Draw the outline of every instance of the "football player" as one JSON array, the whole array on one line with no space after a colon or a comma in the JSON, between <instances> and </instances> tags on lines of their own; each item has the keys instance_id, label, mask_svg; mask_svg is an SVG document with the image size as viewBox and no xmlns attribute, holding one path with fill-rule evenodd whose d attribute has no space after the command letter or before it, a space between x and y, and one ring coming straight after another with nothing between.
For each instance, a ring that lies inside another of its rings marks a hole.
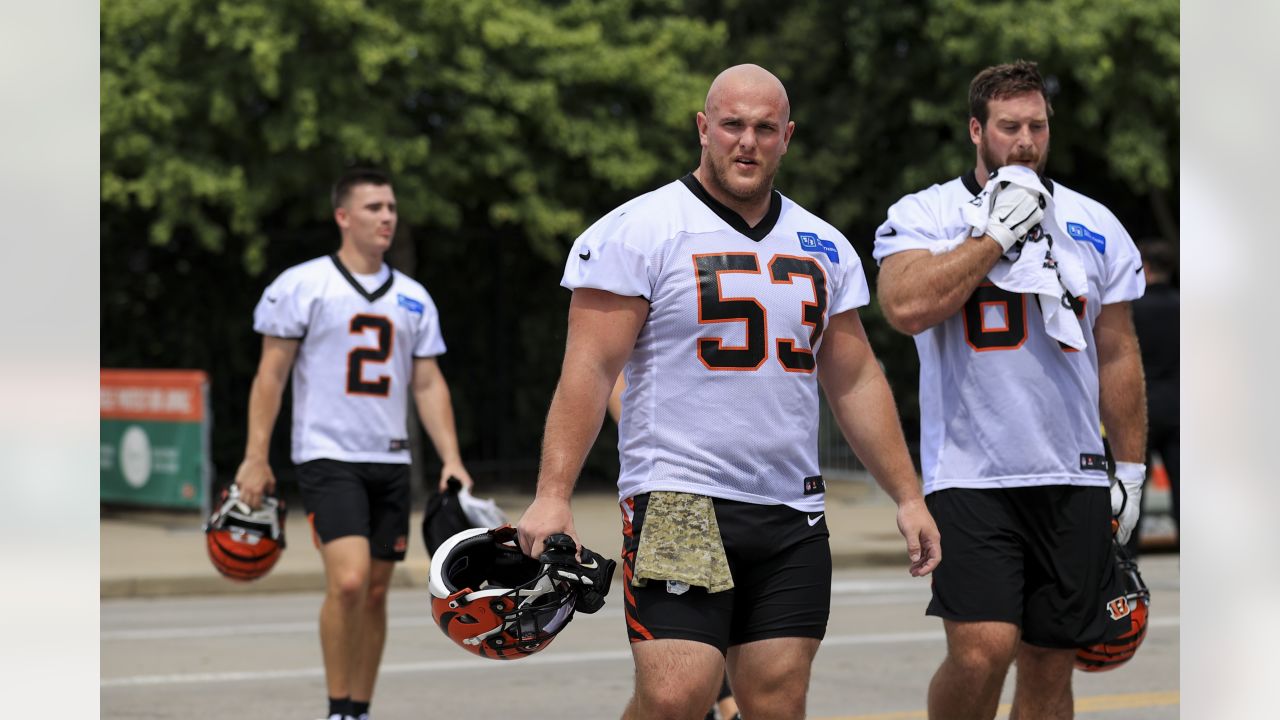
<instances>
[{"instance_id":1,"label":"football player","mask_svg":"<svg viewBox=\"0 0 1280 720\"><path fill-rule=\"evenodd\" d=\"M929 689L929 718L959 720L994 717L1007 669L1016 658L1018 671L1012 718L1070 718L1073 712L1071 677L1077 648L1101 641L1111 626L1103 611L1108 600L1125 594L1112 554L1112 519L1118 515L1117 540L1123 545L1137 516L1145 446L1145 410L1142 369L1128 304L1144 292L1140 256L1125 229L1105 206L1044 176L1049 148L1051 107L1036 64L1022 61L983 69L971 82L969 132L976 149L976 167L957 178L904 197L891 207L875 238L881 304L891 325L914 336L920 359L921 459L928 505L947 544L947 561L934 575L929 614L943 618L948 652ZM1012 291L993 283L988 276L1013 277L1016 264L1024 280L1071 284L1069 268L1076 268L1080 295L1066 294L1042 305L1044 295ZM1071 346L1050 335L1046 321L1059 305L1073 311L1067 328L1085 347ZM1112 489L1100 424L1104 423L1117 463ZM977 205L988 211L976 233L965 208ZM1027 177L1041 190L989 177L1000 170L1000 177Z\"/></svg>"},{"instance_id":2,"label":"football player","mask_svg":"<svg viewBox=\"0 0 1280 720\"><path fill-rule=\"evenodd\" d=\"M320 631L331 720L366 720L386 634L386 597L395 562L404 559L407 546L410 495L407 408L412 393L421 420L442 461L440 488L453 476L469 488L473 483L460 458L449 389L435 358L446 352L436 308L424 286L383 262L397 227L396 199L389 178L376 170L351 170L339 178L332 191L333 216L342 237L338 251L287 269L267 287L254 312L254 329L263 336L262 358L250 392L246 453L235 479L242 499L252 507L276 482L268 461L269 442L290 372L293 380L292 458L305 507L323 558L327 588L320 615Z\"/></svg>"},{"instance_id":3,"label":"football player","mask_svg":"<svg viewBox=\"0 0 1280 720\"><path fill-rule=\"evenodd\" d=\"M777 77L756 65L729 67L714 80L696 120L702 151L698 169L607 214L581 235L571 249L562 284L572 290L565 361L547 419L536 497L519 522L520 543L527 554L538 557L544 537L561 531L576 537L569 499L586 455L601 427L610 391L625 364L626 390L621 403L619 496L623 513L625 618L637 674L627 717L700 720L717 697L726 663L742 715L758 719L803 717L811 663L825 630L830 608L831 559L817 456L818 391L820 382L847 439L898 507L898 524L907 542L911 574L925 575L938 563L941 547L905 446L892 396L856 313L870 298L859 258L841 232L773 189L773 178L794 131L786 91Z\"/></svg>"}]
</instances>

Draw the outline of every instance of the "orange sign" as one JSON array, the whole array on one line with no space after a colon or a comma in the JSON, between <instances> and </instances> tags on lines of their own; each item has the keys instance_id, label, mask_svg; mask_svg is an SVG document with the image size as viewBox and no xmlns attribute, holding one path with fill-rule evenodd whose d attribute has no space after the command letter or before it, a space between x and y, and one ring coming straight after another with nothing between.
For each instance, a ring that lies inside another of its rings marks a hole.
<instances>
[{"instance_id":1,"label":"orange sign","mask_svg":"<svg viewBox=\"0 0 1280 720\"><path fill-rule=\"evenodd\" d=\"M100 374L100 414L102 419L153 420L188 422L200 421L204 416L203 387L208 381L207 372L195 370L141 370L101 369Z\"/></svg>"}]
</instances>

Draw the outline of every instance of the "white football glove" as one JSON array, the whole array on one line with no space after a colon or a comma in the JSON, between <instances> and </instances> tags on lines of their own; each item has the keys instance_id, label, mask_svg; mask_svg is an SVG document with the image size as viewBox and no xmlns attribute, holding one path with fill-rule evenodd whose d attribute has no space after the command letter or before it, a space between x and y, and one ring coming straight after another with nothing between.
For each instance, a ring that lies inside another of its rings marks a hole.
<instances>
[{"instance_id":1,"label":"white football glove","mask_svg":"<svg viewBox=\"0 0 1280 720\"><path fill-rule=\"evenodd\" d=\"M1122 545L1127 543L1139 519L1142 492L1146 473L1146 465L1140 463L1116 462L1115 475L1110 486L1116 541Z\"/></svg>"},{"instance_id":2,"label":"white football glove","mask_svg":"<svg viewBox=\"0 0 1280 720\"><path fill-rule=\"evenodd\" d=\"M1038 193L1012 183L1001 183L992 202L985 234L1001 245L1004 252L1008 252L1011 247L1024 239L1028 231L1040 223L1043 217L1044 200Z\"/></svg>"}]
</instances>

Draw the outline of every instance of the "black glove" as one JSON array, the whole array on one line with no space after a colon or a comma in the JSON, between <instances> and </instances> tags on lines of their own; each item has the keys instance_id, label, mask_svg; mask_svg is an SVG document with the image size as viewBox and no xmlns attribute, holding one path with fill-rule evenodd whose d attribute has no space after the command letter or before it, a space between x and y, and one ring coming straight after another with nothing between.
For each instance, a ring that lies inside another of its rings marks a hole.
<instances>
[{"instance_id":1,"label":"black glove","mask_svg":"<svg viewBox=\"0 0 1280 720\"><path fill-rule=\"evenodd\" d=\"M581 550L581 562L575 558L576 546L572 538L564 534L553 534L544 541L544 551L539 560L551 566L556 575L574 584L578 595L576 610L588 614L595 613L603 607L617 562L603 557L583 546Z\"/></svg>"}]
</instances>

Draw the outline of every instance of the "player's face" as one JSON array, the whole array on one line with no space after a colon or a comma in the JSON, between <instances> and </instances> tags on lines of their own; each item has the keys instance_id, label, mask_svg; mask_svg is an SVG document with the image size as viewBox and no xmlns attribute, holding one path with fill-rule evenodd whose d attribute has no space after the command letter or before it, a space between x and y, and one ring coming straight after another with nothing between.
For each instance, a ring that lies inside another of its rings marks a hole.
<instances>
[{"instance_id":1,"label":"player's face","mask_svg":"<svg viewBox=\"0 0 1280 720\"><path fill-rule=\"evenodd\" d=\"M1009 165L1024 165L1042 174L1047 163L1050 135L1047 107L1043 96L1035 91L1007 98L989 100L988 105L989 115L984 127L973 117L970 121L971 140L977 145L980 168L987 172Z\"/></svg>"},{"instance_id":2,"label":"player's face","mask_svg":"<svg viewBox=\"0 0 1280 720\"><path fill-rule=\"evenodd\" d=\"M335 211L335 219L341 228L344 239L362 252L384 252L389 249L395 232L397 221L396 200L390 185L361 184L352 188L344 205Z\"/></svg>"},{"instance_id":3,"label":"player's face","mask_svg":"<svg viewBox=\"0 0 1280 720\"><path fill-rule=\"evenodd\" d=\"M697 119L703 154L703 164L708 168L707 178L714 187L708 189L715 195L724 195L739 203L748 204L761 201L768 196L782 156L786 151L794 126L788 119L788 109L784 96L769 90L744 91L725 93L708 113L698 113Z\"/></svg>"}]
</instances>

